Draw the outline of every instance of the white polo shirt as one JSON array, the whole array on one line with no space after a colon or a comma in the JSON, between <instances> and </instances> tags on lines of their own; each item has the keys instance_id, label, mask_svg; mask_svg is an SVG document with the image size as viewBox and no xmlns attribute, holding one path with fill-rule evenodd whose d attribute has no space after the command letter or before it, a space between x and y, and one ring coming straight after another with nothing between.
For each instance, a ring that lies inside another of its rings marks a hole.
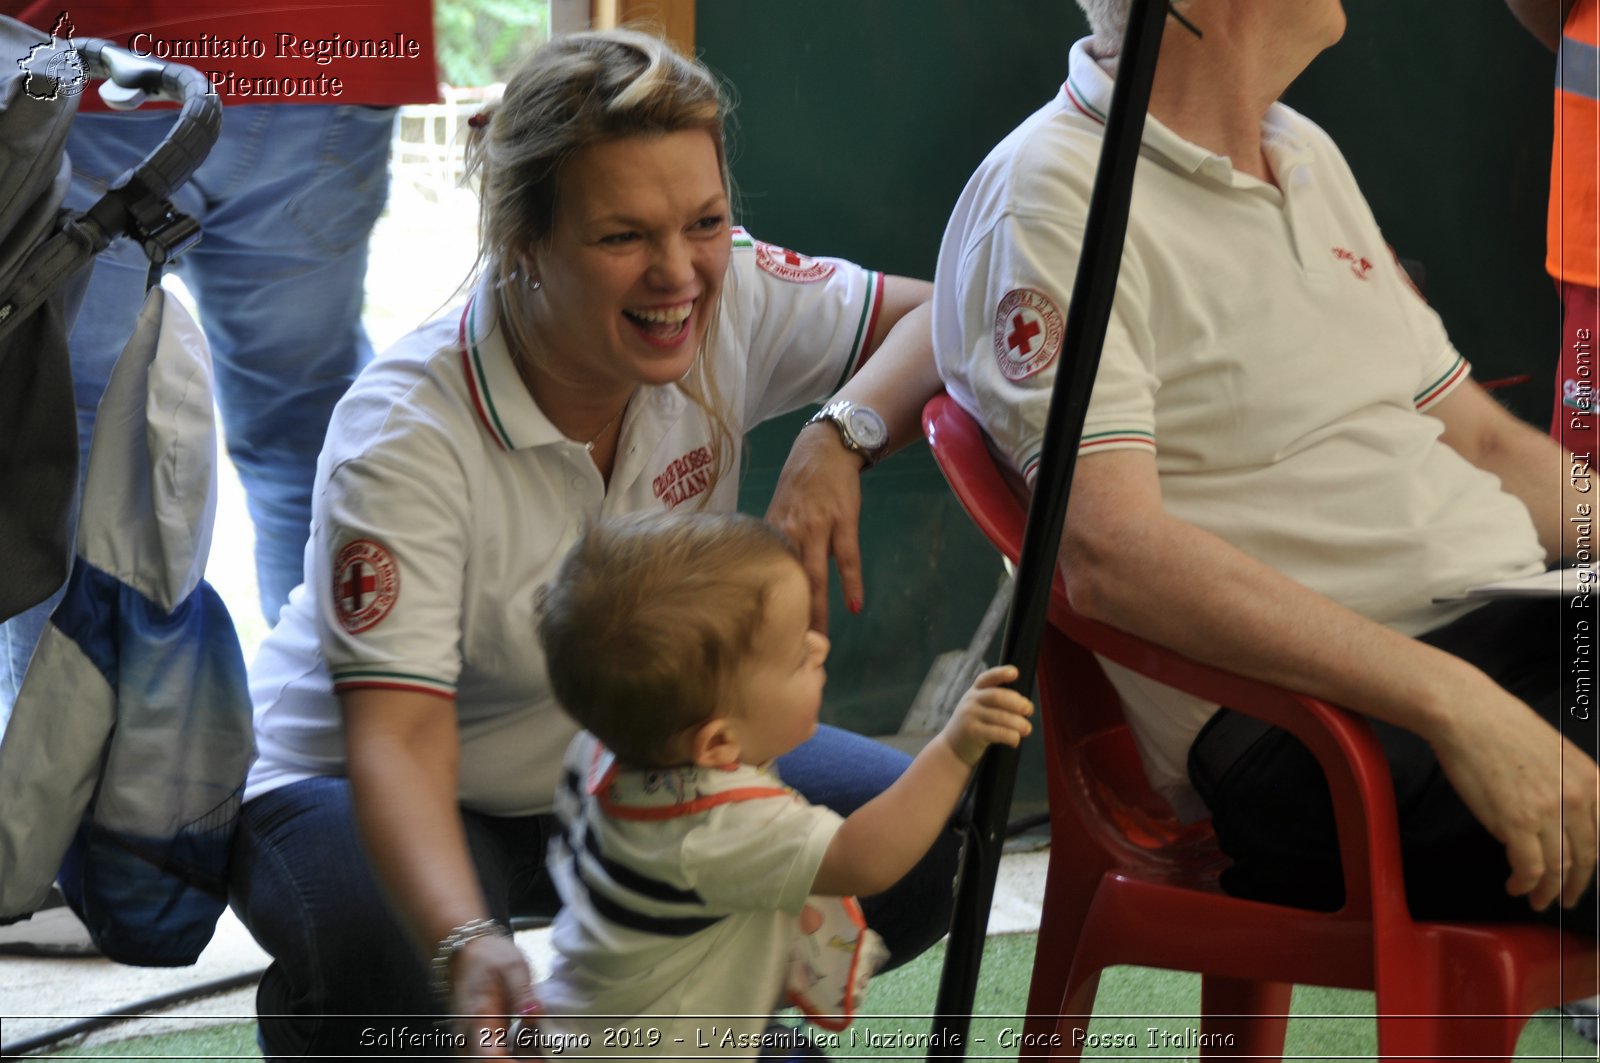
<instances>
[{"instance_id":1,"label":"white polo shirt","mask_svg":"<svg viewBox=\"0 0 1600 1063\"><path fill-rule=\"evenodd\" d=\"M555 807L564 832L553 840L548 865L563 902L550 938L558 954L548 978L534 990L545 1010L540 1029L569 1037L589 1033L592 1051L569 1054L603 1056L757 1058L756 1041L784 993L790 956L817 872L843 818L825 807L812 805L782 783L772 767L624 769L586 732L570 747ZM607 1044L606 1032L618 1025L615 1016L639 1017L637 1025L661 1031L641 1044ZM855 951L850 943L839 946L846 964Z\"/></svg>"},{"instance_id":2,"label":"white polo shirt","mask_svg":"<svg viewBox=\"0 0 1600 1063\"><path fill-rule=\"evenodd\" d=\"M363 372L335 412L320 460L304 586L297 588L250 670L259 755L248 779L245 800L303 778L345 773L345 755L337 693L364 687L439 693L441 711L456 712L461 738L460 800L464 807L491 814L524 815L549 810L564 750L577 729L554 702L536 632L536 595L587 523L600 516L704 504L721 512L735 509L742 434L764 420L827 397L860 366L882 301L882 275L839 260L806 258L737 232L709 351L735 448L708 499L711 426L675 386L642 388L626 410L609 489L583 444L564 437L530 398L502 338L480 312L481 296L407 337Z\"/></svg>"},{"instance_id":3,"label":"white polo shirt","mask_svg":"<svg viewBox=\"0 0 1600 1063\"><path fill-rule=\"evenodd\" d=\"M1079 460L1114 449L1142 449L1155 455L1165 509L1365 616L1415 635L1460 612L1432 601L1474 583L1538 572L1545 558L1526 507L1440 440L1442 422L1420 414L1460 385L1469 369L1394 259L1343 157L1323 130L1285 106L1273 105L1263 124L1264 146L1280 187L1257 180L1150 118L1146 126L1113 313L1085 424ZM984 425L1005 458L1033 484L1113 82L1078 42L1063 91L998 145L970 181L953 212L940 253L934 303L935 345L947 390ZM1186 779L1187 746L1215 707L1109 665L1152 781L1187 816L1205 814Z\"/></svg>"}]
</instances>

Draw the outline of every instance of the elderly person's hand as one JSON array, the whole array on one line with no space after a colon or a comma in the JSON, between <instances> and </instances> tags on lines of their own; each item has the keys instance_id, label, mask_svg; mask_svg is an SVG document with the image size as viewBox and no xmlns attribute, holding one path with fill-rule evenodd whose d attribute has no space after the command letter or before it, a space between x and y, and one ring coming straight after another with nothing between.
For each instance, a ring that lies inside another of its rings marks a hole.
<instances>
[{"instance_id":1,"label":"elderly person's hand","mask_svg":"<svg viewBox=\"0 0 1600 1063\"><path fill-rule=\"evenodd\" d=\"M788 536L798 549L811 589L812 628L823 633L828 629L828 562L831 555L838 565L845 599L851 612L859 612L864 598L858 531L861 500L860 473L864 459L844 447L834 426L821 422L802 429L784 466L765 519Z\"/></svg>"},{"instance_id":2,"label":"elderly person's hand","mask_svg":"<svg viewBox=\"0 0 1600 1063\"><path fill-rule=\"evenodd\" d=\"M1505 846L1512 873L1505 886L1511 895L1526 895L1533 909L1542 910L1555 900L1568 907L1577 903L1596 872L1596 833L1600 826L1600 811L1596 797L1600 774L1594 761L1509 694L1498 690L1497 704L1462 698L1449 734L1429 737L1451 784L1486 829Z\"/></svg>"}]
</instances>

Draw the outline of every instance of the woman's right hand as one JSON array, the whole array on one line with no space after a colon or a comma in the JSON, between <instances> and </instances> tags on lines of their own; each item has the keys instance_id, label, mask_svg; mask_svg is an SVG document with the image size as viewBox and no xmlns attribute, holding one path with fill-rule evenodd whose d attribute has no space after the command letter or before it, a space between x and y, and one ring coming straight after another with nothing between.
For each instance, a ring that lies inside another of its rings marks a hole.
<instances>
[{"instance_id":1,"label":"woman's right hand","mask_svg":"<svg viewBox=\"0 0 1600 1063\"><path fill-rule=\"evenodd\" d=\"M524 956L511 937L491 935L471 941L455 955L452 970L450 1001L451 1012L458 1017L457 1026L469 1039L462 1054L472 1056L508 1057L519 1054L520 1046L515 1043L513 1022L535 1006L530 969Z\"/></svg>"}]
</instances>

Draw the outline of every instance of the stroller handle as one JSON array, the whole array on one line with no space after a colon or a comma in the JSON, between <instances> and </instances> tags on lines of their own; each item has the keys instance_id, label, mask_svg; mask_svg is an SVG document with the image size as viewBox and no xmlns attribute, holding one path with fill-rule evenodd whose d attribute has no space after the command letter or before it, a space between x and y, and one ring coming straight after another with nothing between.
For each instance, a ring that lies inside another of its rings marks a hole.
<instances>
[{"instance_id":1,"label":"stroller handle","mask_svg":"<svg viewBox=\"0 0 1600 1063\"><path fill-rule=\"evenodd\" d=\"M157 149L115 183L120 186L135 182L162 200L170 197L201 165L220 133L222 105L206 77L194 68L139 56L103 39L75 38L70 45L80 53L90 78L106 78L125 91L123 108L137 105L141 98L154 98L183 104L173 128ZM119 101L107 99L115 107Z\"/></svg>"}]
</instances>

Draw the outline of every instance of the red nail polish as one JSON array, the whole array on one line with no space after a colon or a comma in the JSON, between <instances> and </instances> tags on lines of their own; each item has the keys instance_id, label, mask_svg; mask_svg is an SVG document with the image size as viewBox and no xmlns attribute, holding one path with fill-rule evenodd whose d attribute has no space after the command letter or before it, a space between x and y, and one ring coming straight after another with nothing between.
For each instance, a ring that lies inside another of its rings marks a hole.
<instances>
[{"instance_id":1,"label":"red nail polish","mask_svg":"<svg viewBox=\"0 0 1600 1063\"><path fill-rule=\"evenodd\" d=\"M852 614L860 614L863 604L859 599L852 599L847 603L847 607Z\"/></svg>"}]
</instances>

